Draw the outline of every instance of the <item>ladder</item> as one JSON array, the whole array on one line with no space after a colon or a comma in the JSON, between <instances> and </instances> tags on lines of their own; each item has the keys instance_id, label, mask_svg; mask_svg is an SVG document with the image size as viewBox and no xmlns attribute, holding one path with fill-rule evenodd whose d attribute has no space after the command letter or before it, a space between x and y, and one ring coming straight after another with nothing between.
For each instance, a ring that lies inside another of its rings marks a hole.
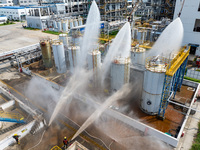
<instances>
[{"instance_id":1,"label":"ladder","mask_svg":"<svg viewBox=\"0 0 200 150\"><path fill-rule=\"evenodd\" d=\"M168 102L168 100L167 102L170 93L172 80L172 76L166 75L165 76L164 83L162 93L160 105L158 113L158 117L162 119L163 120L164 120L164 116L166 108L167 108Z\"/></svg>"}]
</instances>

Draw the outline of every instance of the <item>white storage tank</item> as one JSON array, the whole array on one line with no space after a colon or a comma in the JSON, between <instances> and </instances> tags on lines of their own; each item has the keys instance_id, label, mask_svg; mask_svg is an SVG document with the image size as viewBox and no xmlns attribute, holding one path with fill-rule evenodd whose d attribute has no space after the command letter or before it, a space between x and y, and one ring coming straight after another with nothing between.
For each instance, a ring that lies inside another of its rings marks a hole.
<instances>
[{"instance_id":1,"label":"white storage tank","mask_svg":"<svg viewBox=\"0 0 200 150\"><path fill-rule=\"evenodd\" d=\"M78 46L70 46L72 47L68 47L68 52L70 67L70 72L73 73L74 73L75 68L76 68L79 63L80 59L80 47Z\"/></svg>"},{"instance_id":2,"label":"white storage tank","mask_svg":"<svg viewBox=\"0 0 200 150\"><path fill-rule=\"evenodd\" d=\"M146 113L152 115L154 115L158 113L161 100L162 92L164 83L166 68L167 65L166 64L167 60L165 58L158 56L160 57L150 57L146 59L146 63L145 65L146 69L144 73L143 90L141 104L141 109Z\"/></svg>"},{"instance_id":3,"label":"white storage tank","mask_svg":"<svg viewBox=\"0 0 200 150\"><path fill-rule=\"evenodd\" d=\"M65 53L63 43L59 41L56 41L52 43L52 47L53 51L55 64L57 72L60 73L65 73L67 69L66 66Z\"/></svg>"},{"instance_id":4,"label":"white storage tank","mask_svg":"<svg viewBox=\"0 0 200 150\"><path fill-rule=\"evenodd\" d=\"M54 29L57 28L57 23L54 19L53 23L53 27Z\"/></svg>"},{"instance_id":5,"label":"white storage tank","mask_svg":"<svg viewBox=\"0 0 200 150\"><path fill-rule=\"evenodd\" d=\"M95 50L90 52L89 51L87 59L88 61L88 69L91 70L95 70L100 68L101 66L101 52L99 50Z\"/></svg>"},{"instance_id":6,"label":"white storage tank","mask_svg":"<svg viewBox=\"0 0 200 150\"><path fill-rule=\"evenodd\" d=\"M70 19L69 24L71 30L74 26L73 19Z\"/></svg>"},{"instance_id":7,"label":"white storage tank","mask_svg":"<svg viewBox=\"0 0 200 150\"><path fill-rule=\"evenodd\" d=\"M138 47L140 46L134 46L136 47L131 47L131 63L134 64L145 65L145 55L146 49L144 48Z\"/></svg>"},{"instance_id":8,"label":"white storage tank","mask_svg":"<svg viewBox=\"0 0 200 150\"><path fill-rule=\"evenodd\" d=\"M68 20L62 22L63 32L68 32Z\"/></svg>"},{"instance_id":9,"label":"white storage tank","mask_svg":"<svg viewBox=\"0 0 200 150\"><path fill-rule=\"evenodd\" d=\"M64 46L67 46L68 45L67 38L67 34L59 34L59 40L63 42Z\"/></svg>"},{"instance_id":10,"label":"white storage tank","mask_svg":"<svg viewBox=\"0 0 200 150\"><path fill-rule=\"evenodd\" d=\"M143 31L141 30L139 30L137 34L137 40L139 43L143 43L144 42Z\"/></svg>"},{"instance_id":11,"label":"white storage tank","mask_svg":"<svg viewBox=\"0 0 200 150\"><path fill-rule=\"evenodd\" d=\"M80 45L82 41L82 35L80 31L76 31L72 33L71 40L71 44L76 46L80 46Z\"/></svg>"},{"instance_id":12,"label":"white storage tank","mask_svg":"<svg viewBox=\"0 0 200 150\"><path fill-rule=\"evenodd\" d=\"M99 50L95 50L90 52L89 51L87 59L88 69L93 71L93 76L92 83L93 87L96 87L101 83L99 82L100 80L99 76L100 74L99 70L100 72L101 62L101 52Z\"/></svg>"},{"instance_id":13,"label":"white storage tank","mask_svg":"<svg viewBox=\"0 0 200 150\"><path fill-rule=\"evenodd\" d=\"M114 91L116 91L120 89L125 83L129 83L130 73L130 60L129 58L117 57L116 57L112 63L111 66L111 89Z\"/></svg>"},{"instance_id":14,"label":"white storage tank","mask_svg":"<svg viewBox=\"0 0 200 150\"><path fill-rule=\"evenodd\" d=\"M62 31L61 21L59 21L57 22L58 32Z\"/></svg>"},{"instance_id":15,"label":"white storage tank","mask_svg":"<svg viewBox=\"0 0 200 150\"><path fill-rule=\"evenodd\" d=\"M79 26L83 25L83 20L80 16L78 19L78 24Z\"/></svg>"},{"instance_id":16,"label":"white storage tank","mask_svg":"<svg viewBox=\"0 0 200 150\"><path fill-rule=\"evenodd\" d=\"M77 19L74 19L74 27L77 27L78 26L78 22Z\"/></svg>"}]
</instances>

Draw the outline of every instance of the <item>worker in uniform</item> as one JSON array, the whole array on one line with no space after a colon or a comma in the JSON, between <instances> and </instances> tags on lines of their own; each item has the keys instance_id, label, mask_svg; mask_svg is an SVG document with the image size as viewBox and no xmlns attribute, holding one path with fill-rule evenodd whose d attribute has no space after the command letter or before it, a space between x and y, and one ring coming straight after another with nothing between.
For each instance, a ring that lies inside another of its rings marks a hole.
<instances>
[{"instance_id":1,"label":"worker in uniform","mask_svg":"<svg viewBox=\"0 0 200 150\"><path fill-rule=\"evenodd\" d=\"M64 136L63 145L64 143L64 148L67 148L68 144L67 138L65 137Z\"/></svg>"},{"instance_id":2,"label":"worker in uniform","mask_svg":"<svg viewBox=\"0 0 200 150\"><path fill-rule=\"evenodd\" d=\"M17 144L20 144L19 139L20 136L16 134L14 134L13 138L15 139Z\"/></svg>"}]
</instances>

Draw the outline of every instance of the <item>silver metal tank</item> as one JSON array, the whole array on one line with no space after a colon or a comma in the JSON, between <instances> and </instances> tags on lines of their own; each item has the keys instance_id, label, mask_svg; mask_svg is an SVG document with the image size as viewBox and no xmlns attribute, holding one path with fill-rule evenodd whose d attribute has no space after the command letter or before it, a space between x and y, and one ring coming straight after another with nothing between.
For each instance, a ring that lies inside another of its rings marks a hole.
<instances>
[{"instance_id":1,"label":"silver metal tank","mask_svg":"<svg viewBox=\"0 0 200 150\"><path fill-rule=\"evenodd\" d=\"M116 91L120 89L125 83L129 83L130 73L130 60L129 58L117 57L116 57L112 63L111 66L111 89L114 91Z\"/></svg>"},{"instance_id":2,"label":"silver metal tank","mask_svg":"<svg viewBox=\"0 0 200 150\"><path fill-rule=\"evenodd\" d=\"M142 96L141 104L141 108L144 112L148 114L153 115L157 114L159 109L161 98L164 82L167 63L167 59L163 58L165 57L147 57L145 65L146 69L144 73L143 91Z\"/></svg>"},{"instance_id":3,"label":"silver metal tank","mask_svg":"<svg viewBox=\"0 0 200 150\"><path fill-rule=\"evenodd\" d=\"M65 73L67 69L66 66L65 54L64 47L63 43L59 41L56 41L52 43L52 47L53 51L55 64L57 72L60 73Z\"/></svg>"},{"instance_id":4,"label":"silver metal tank","mask_svg":"<svg viewBox=\"0 0 200 150\"><path fill-rule=\"evenodd\" d=\"M73 19L70 19L69 24L71 30L74 26L74 24Z\"/></svg>"},{"instance_id":5,"label":"silver metal tank","mask_svg":"<svg viewBox=\"0 0 200 150\"><path fill-rule=\"evenodd\" d=\"M75 69L79 63L80 59L80 47L78 46L70 46L72 47L68 47L68 52L70 67L70 72L73 73L74 73Z\"/></svg>"},{"instance_id":6,"label":"silver metal tank","mask_svg":"<svg viewBox=\"0 0 200 150\"><path fill-rule=\"evenodd\" d=\"M76 46L80 46L80 44L82 41L82 36L81 32L77 31L74 31L72 34L70 41L71 39L71 44Z\"/></svg>"},{"instance_id":7,"label":"silver metal tank","mask_svg":"<svg viewBox=\"0 0 200 150\"><path fill-rule=\"evenodd\" d=\"M145 55L146 49L144 48L138 47L140 46L134 46L136 47L131 47L131 63L134 64L145 65Z\"/></svg>"},{"instance_id":8,"label":"silver metal tank","mask_svg":"<svg viewBox=\"0 0 200 150\"><path fill-rule=\"evenodd\" d=\"M57 28L57 23L54 19L53 24L54 29Z\"/></svg>"},{"instance_id":9,"label":"silver metal tank","mask_svg":"<svg viewBox=\"0 0 200 150\"><path fill-rule=\"evenodd\" d=\"M61 21L59 21L57 22L58 32L61 31L62 31Z\"/></svg>"},{"instance_id":10,"label":"silver metal tank","mask_svg":"<svg viewBox=\"0 0 200 150\"><path fill-rule=\"evenodd\" d=\"M68 20L62 22L63 32L68 32Z\"/></svg>"},{"instance_id":11,"label":"silver metal tank","mask_svg":"<svg viewBox=\"0 0 200 150\"><path fill-rule=\"evenodd\" d=\"M77 19L75 19L73 20L74 24L74 27L77 27L78 26L78 22Z\"/></svg>"},{"instance_id":12,"label":"silver metal tank","mask_svg":"<svg viewBox=\"0 0 200 150\"><path fill-rule=\"evenodd\" d=\"M138 29L137 28L133 28L132 32L132 36L133 40L137 40Z\"/></svg>"},{"instance_id":13,"label":"silver metal tank","mask_svg":"<svg viewBox=\"0 0 200 150\"><path fill-rule=\"evenodd\" d=\"M59 40L62 41L65 46L69 45L68 44L67 39L67 34L59 34Z\"/></svg>"},{"instance_id":14,"label":"silver metal tank","mask_svg":"<svg viewBox=\"0 0 200 150\"><path fill-rule=\"evenodd\" d=\"M151 28L147 28L147 30L146 41L148 41L152 42L152 37L153 39L152 34Z\"/></svg>"},{"instance_id":15,"label":"silver metal tank","mask_svg":"<svg viewBox=\"0 0 200 150\"><path fill-rule=\"evenodd\" d=\"M93 70L97 69L101 67L101 52L99 50L95 50L90 52L89 51L87 59L88 63L88 69L90 70L94 69Z\"/></svg>"},{"instance_id":16,"label":"silver metal tank","mask_svg":"<svg viewBox=\"0 0 200 150\"><path fill-rule=\"evenodd\" d=\"M94 87L96 87L100 84L99 81L101 80L98 80L100 76L99 77L100 73L99 70L100 72L101 62L101 52L99 50L95 50L88 53L87 61L88 67L89 70L93 70L93 81L92 79L93 83L92 81Z\"/></svg>"},{"instance_id":17,"label":"silver metal tank","mask_svg":"<svg viewBox=\"0 0 200 150\"><path fill-rule=\"evenodd\" d=\"M78 19L78 24L79 26L83 25L83 20L80 16Z\"/></svg>"}]
</instances>

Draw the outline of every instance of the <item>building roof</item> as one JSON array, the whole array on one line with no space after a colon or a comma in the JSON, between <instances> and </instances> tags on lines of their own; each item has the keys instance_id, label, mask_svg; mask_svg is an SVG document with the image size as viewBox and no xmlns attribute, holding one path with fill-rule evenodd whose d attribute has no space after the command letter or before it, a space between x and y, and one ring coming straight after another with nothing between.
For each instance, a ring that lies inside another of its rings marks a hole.
<instances>
[{"instance_id":1,"label":"building roof","mask_svg":"<svg viewBox=\"0 0 200 150\"><path fill-rule=\"evenodd\" d=\"M0 7L0 9L24 9L24 7L14 6L3 6L5 7Z\"/></svg>"}]
</instances>

